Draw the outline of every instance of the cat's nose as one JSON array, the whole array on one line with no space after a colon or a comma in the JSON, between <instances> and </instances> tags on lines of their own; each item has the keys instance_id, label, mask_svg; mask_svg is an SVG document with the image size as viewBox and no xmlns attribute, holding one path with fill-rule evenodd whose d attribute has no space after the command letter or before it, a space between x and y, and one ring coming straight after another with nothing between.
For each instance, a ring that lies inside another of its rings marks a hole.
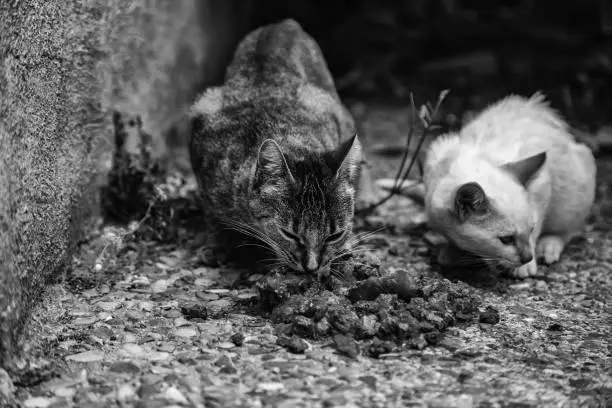
<instances>
[{"instance_id":1,"label":"cat's nose","mask_svg":"<svg viewBox=\"0 0 612 408\"><path fill-rule=\"evenodd\" d=\"M526 264L532 261L533 259L533 254L530 252L522 252L519 254L519 258L522 265Z\"/></svg>"},{"instance_id":2,"label":"cat's nose","mask_svg":"<svg viewBox=\"0 0 612 408\"><path fill-rule=\"evenodd\" d=\"M303 268L304 268L306 272L315 272L319 269L319 264L317 258L317 254L313 251L309 251L304 258L303 263Z\"/></svg>"}]
</instances>

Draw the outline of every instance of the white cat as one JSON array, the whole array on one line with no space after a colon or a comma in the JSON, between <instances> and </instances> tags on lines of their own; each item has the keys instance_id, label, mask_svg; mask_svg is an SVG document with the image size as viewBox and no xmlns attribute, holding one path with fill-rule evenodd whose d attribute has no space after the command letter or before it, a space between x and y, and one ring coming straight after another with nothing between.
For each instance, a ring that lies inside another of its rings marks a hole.
<instances>
[{"instance_id":1,"label":"white cat","mask_svg":"<svg viewBox=\"0 0 612 408\"><path fill-rule=\"evenodd\" d=\"M487 262L508 268L514 276L523 278L537 274L536 258L542 258L546 264L558 261L567 242L581 231L594 201L596 166L591 150L583 144L576 143L563 119L549 107L542 94L537 93L530 98L509 96L487 108L466 125L458 134L445 135L433 141L427 152L424 176L426 210L430 227L445 236L451 243L440 251L438 258L442 264L453 264L455 248L477 255Z\"/></svg>"}]
</instances>

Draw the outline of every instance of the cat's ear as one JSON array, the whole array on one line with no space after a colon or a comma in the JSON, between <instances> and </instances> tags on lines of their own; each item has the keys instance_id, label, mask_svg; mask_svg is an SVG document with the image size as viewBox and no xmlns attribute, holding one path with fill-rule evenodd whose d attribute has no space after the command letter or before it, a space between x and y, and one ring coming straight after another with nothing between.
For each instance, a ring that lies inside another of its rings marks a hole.
<instances>
[{"instance_id":1,"label":"cat's ear","mask_svg":"<svg viewBox=\"0 0 612 408\"><path fill-rule=\"evenodd\" d=\"M283 177L287 177L292 182L295 180L280 147L277 142L272 139L265 139L260 147L258 155L257 170L261 176L274 178Z\"/></svg>"},{"instance_id":2,"label":"cat's ear","mask_svg":"<svg viewBox=\"0 0 612 408\"><path fill-rule=\"evenodd\" d=\"M336 173L336 177L345 176L352 180L359 169L362 159L362 148L356 133L353 137L344 142L337 150L337 158L339 165Z\"/></svg>"},{"instance_id":3,"label":"cat's ear","mask_svg":"<svg viewBox=\"0 0 612 408\"><path fill-rule=\"evenodd\" d=\"M547 156L546 152L543 152L518 161L505 164L501 168L514 175L521 184L526 187L545 163Z\"/></svg>"},{"instance_id":4,"label":"cat's ear","mask_svg":"<svg viewBox=\"0 0 612 408\"><path fill-rule=\"evenodd\" d=\"M463 222L472 215L485 215L489 210L489 204L485 193L480 184L473 182L469 182L460 186L455 194L454 207L454 212L459 221Z\"/></svg>"}]
</instances>

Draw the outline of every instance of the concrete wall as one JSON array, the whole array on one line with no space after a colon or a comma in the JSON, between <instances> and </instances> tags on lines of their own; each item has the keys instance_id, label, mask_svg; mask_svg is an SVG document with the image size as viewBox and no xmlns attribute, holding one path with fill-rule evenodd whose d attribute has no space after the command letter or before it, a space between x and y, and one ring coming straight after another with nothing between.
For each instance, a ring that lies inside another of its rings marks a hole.
<instances>
[{"instance_id":1,"label":"concrete wall","mask_svg":"<svg viewBox=\"0 0 612 408\"><path fill-rule=\"evenodd\" d=\"M249 1L195 0L0 0L0 365L8 365L19 350L18 343L22 326L47 281L60 271L91 215L96 213L97 195L93 181L100 166L100 158L112 148L110 111L117 108L141 113L146 130L157 136L204 85L219 80L248 14Z\"/></svg>"}]
</instances>

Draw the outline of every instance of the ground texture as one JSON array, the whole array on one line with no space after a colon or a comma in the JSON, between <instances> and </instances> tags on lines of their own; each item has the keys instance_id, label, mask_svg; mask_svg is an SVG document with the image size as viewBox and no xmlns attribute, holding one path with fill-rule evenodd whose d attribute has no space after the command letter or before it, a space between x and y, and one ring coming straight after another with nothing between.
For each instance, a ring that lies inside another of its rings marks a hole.
<instances>
[{"instance_id":1,"label":"ground texture","mask_svg":"<svg viewBox=\"0 0 612 408\"><path fill-rule=\"evenodd\" d=\"M204 235L176 233L174 242L161 243L108 228L83 245L63 279L50 287L28 328L27 345L30 359L21 361L10 379L0 370L0 391L4 396L14 392L17 400L26 407L259 407L461 407L612 406L612 273L612 202L607 189L612 180L612 160L599 159L599 196L594 218L582 237L571 244L558 264L540 269L540 277L517 282L486 271L471 270L442 272L432 262L432 250L419 206L404 198L393 198L376 214L358 222L360 230L377 232L367 240L382 276L401 273L468 290L479 301L473 315L455 319L435 336L415 336L426 341L379 343L332 335L315 341L311 336L291 337L260 308L258 284L265 277L214 263ZM353 107L368 147L385 141L385 137L400 141L407 123L405 109L360 104ZM394 175L397 161L372 155L375 177Z\"/></svg>"}]
</instances>

